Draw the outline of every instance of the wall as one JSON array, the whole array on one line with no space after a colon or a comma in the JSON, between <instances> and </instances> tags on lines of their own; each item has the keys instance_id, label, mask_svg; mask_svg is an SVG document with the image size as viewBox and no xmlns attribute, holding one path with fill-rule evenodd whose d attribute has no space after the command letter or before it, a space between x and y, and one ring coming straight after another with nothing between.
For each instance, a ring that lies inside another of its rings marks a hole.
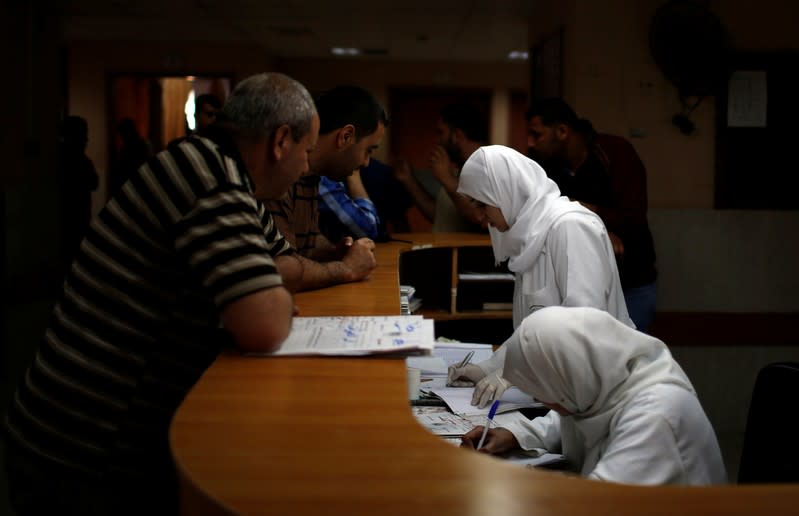
<instances>
[{"instance_id":1,"label":"wall","mask_svg":"<svg viewBox=\"0 0 799 516\"><path fill-rule=\"evenodd\" d=\"M107 118L108 104L108 77L115 73L153 75L184 75L221 74L228 75L235 81L251 74L270 70L273 66L271 59L262 49L243 45L211 45L207 43L154 43L93 42L70 42L68 55L69 75L69 94L68 105L69 113L82 116L88 120L90 135L87 153L94 163L100 177L100 188L93 194L93 206L95 213L103 206L106 196L106 179L109 163L110 135L114 134Z\"/></svg>"},{"instance_id":2,"label":"wall","mask_svg":"<svg viewBox=\"0 0 799 516\"><path fill-rule=\"evenodd\" d=\"M691 116L698 130L690 136L684 136L670 123L671 117L681 109L674 85L667 81L650 56L648 40L650 21L663 0L610 0L606 2L575 0L568 2L543 0L537 3L538 15L532 18L530 28L530 46L558 28L565 28L563 48L563 68L564 96L582 116L591 119L600 130L630 137L631 132L645 135L631 139L648 168L650 206L654 208L712 208L714 195L715 109L712 97L705 99ZM729 33L732 46L740 50L799 48L799 40L790 24L799 16L799 5L785 0L770 0L754 3L738 1L713 0L708 6L719 18Z\"/></svg>"},{"instance_id":3,"label":"wall","mask_svg":"<svg viewBox=\"0 0 799 516\"><path fill-rule=\"evenodd\" d=\"M799 270L799 240L793 237L799 227L799 211L683 210L654 209L649 214L650 226L655 239L659 265L659 293L658 306L660 311L753 313L760 312L799 312Z\"/></svg>"},{"instance_id":4,"label":"wall","mask_svg":"<svg viewBox=\"0 0 799 516\"><path fill-rule=\"evenodd\" d=\"M592 120L599 130L628 136L647 166L649 199L662 282L661 309L676 311L799 311L788 290L768 290L771 285L796 285L799 272L780 256L795 256L784 252L783 234L792 234L797 227L797 217L779 212L753 212L719 213L713 209L715 164L715 109L713 99L705 99L691 116L698 129L691 136L682 135L671 123L671 118L680 108L675 86L666 80L649 54L649 23L663 0L611 0L607 2L576 0L572 2L541 1L538 5L540 14L531 20L530 33L531 45L559 27L564 29L564 94L579 114ZM798 17L799 5L780 0L767 0L754 5L743 2L718 0L709 4L728 30L732 46L737 50L798 48L799 40L786 20ZM739 278L744 271L746 282L735 282L735 290L722 278ZM701 246L692 268L686 261L696 249L689 246ZM684 216L673 210L692 210ZM696 285L704 283L708 287L697 291ZM776 256L766 264L764 256ZM678 240L664 240L669 234Z\"/></svg>"},{"instance_id":5,"label":"wall","mask_svg":"<svg viewBox=\"0 0 799 516\"><path fill-rule=\"evenodd\" d=\"M571 102L576 97L576 66L579 61L575 56L578 49L578 43L581 39L580 33L573 29L575 21L579 0L564 0L560 1L546 0L533 0L533 10L534 14L530 21L528 36L531 49L541 41L552 36L562 29L569 28L563 32L562 49L562 64L561 73L562 77L563 97Z\"/></svg>"},{"instance_id":6,"label":"wall","mask_svg":"<svg viewBox=\"0 0 799 516\"><path fill-rule=\"evenodd\" d=\"M632 131L645 136L631 139L648 168L649 205L654 208L709 208L713 207L715 115L712 99L705 99L691 116L698 129L690 136L683 136L669 121L681 108L675 87L667 81L650 56L648 38L650 21L661 1L657 0L612 0L608 2L578 2L579 8L571 29L579 34L573 56L576 62L575 93L571 101L580 115L592 120L599 130L630 137Z\"/></svg>"},{"instance_id":7,"label":"wall","mask_svg":"<svg viewBox=\"0 0 799 516\"><path fill-rule=\"evenodd\" d=\"M313 91L321 91L339 84L356 84L370 90L386 107L390 104L388 96L390 87L411 87L428 86L438 88L482 88L493 90L492 114L494 123L499 125L492 127L493 143L509 143L507 127L510 119L510 105L508 101L511 91L527 91L529 75L527 62L489 63L429 62L394 61L389 62L366 59L295 59L278 61L277 69L297 79ZM374 155L384 161L390 156L391 127L389 127L380 146Z\"/></svg>"},{"instance_id":8,"label":"wall","mask_svg":"<svg viewBox=\"0 0 799 516\"><path fill-rule=\"evenodd\" d=\"M101 185L94 197L94 212L99 210L105 200L105 180L109 157L108 135L111 129L106 118L107 104L106 79L112 73L170 75L214 73L230 74L234 82L253 73L265 71L280 71L294 77L313 91L323 90L342 83L358 84L373 91L382 102L387 103L389 86L408 85L417 86L421 85L496 88L500 96L507 96L510 90L527 90L528 74L527 63L500 63L476 64L430 62L386 62L364 59L308 59L274 60L257 48L229 45L157 43L89 42L72 42L69 47L69 112L83 116L89 122L90 138L87 154L93 160L101 178ZM386 144L375 154L379 158L386 158L390 151ZM383 139L390 142L390 133ZM502 120L507 121L507 112Z\"/></svg>"}]
</instances>

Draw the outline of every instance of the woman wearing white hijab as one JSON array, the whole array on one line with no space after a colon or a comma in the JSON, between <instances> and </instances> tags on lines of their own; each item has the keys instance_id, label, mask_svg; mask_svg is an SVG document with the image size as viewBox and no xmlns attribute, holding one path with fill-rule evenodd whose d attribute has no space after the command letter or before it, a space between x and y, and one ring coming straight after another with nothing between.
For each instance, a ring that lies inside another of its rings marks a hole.
<instances>
[{"instance_id":1,"label":"woman wearing white hijab","mask_svg":"<svg viewBox=\"0 0 799 516\"><path fill-rule=\"evenodd\" d=\"M511 148L496 145L481 147L471 155L464 165L459 180L458 191L474 200L488 225L496 262L508 260L508 267L515 275L513 306L513 324L515 329L527 315L544 306L591 306L606 311L628 326L635 327L627 312L611 242L603 222L595 213L561 195L557 186L537 163ZM476 384L472 403L483 407L495 398L499 398L510 384L502 378L502 365L505 359L504 344L491 358L478 364L470 364L462 368L450 367L447 383L454 386L470 386Z\"/></svg>"},{"instance_id":2,"label":"woman wearing white hijab","mask_svg":"<svg viewBox=\"0 0 799 516\"><path fill-rule=\"evenodd\" d=\"M528 316L507 344L505 375L513 384L551 409L546 416L505 428L489 430L482 452L503 453L519 447L526 450L540 448L563 453L575 472L592 479L635 484L669 484L702 485L726 482L726 474L715 434L697 398L692 385L663 342L620 323L605 312L591 308L549 307ZM483 432L481 426L464 435L464 446L473 448L473 440Z\"/></svg>"}]
</instances>

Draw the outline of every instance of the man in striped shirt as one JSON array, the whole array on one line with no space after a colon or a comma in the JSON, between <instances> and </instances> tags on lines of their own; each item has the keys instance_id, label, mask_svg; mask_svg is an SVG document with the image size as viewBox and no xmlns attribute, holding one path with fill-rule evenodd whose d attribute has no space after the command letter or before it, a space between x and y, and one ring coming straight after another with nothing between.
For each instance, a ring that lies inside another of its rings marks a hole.
<instances>
[{"instance_id":1,"label":"man in striped shirt","mask_svg":"<svg viewBox=\"0 0 799 516\"><path fill-rule=\"evenodd\" d=\"M335 181L342 181L360 167L368 165L372 153L378 147L389 121L384 109L371 93L357 86L339 86L326 92L315 100L321 123L318 146L310 156L310 174L299 179L284 197L267 204L282 234L303 257L304 273L295 287L302 290L319 288L366 278L376 265L373 253L374 243L370 238L358 238L346 237L333 245L319 230L319 186L321 175Z\"/></svg>"},{"instance_id":2,"label":"man in striped shirt","mask_svg":"<svg viewBox=\"0 0 799 516\"><path fill-rule=\"evenodd\" d=\"M160 153L135 172L93 222L74 261L41 346L14 397L5 420L11 501L19 514L159 514L176 512L176 480L167 440L169 422L183 397L226 344L244 351L275 351L289 333L294 307L274 260L297 261L260 199L280 197L308 168L308 156L318 138L319 121L312 98L301 84L281 74L261 74L247 78L235 88L220 114L219 125Z\"/></svg>"}]
</instances>

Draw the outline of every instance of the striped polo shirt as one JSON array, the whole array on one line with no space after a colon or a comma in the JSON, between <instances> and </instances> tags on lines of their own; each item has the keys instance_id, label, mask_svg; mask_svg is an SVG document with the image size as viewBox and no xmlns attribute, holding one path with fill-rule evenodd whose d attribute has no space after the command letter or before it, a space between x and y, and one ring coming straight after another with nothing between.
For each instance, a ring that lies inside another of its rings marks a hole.
<instances>
[{"instance_id":1,"label":"striped polo shirt","mask_svg":"<svg viewBox=\"0 0 799 516\"><path fill-rule=\"evenodd\" d=\"M195 136L156 155L130 178L93 221L70 270L41 345L13 399L5 421L6 436L16 445L63 465L89 473L143 479L172 472L167 436L170 419L184 396L231 338L221 327L220 310L230 302L256 291L283 284L272 257L292 251L263 205L253 197L253 184L229 138L218 130L213 135Z\"/></svg>"},{"instance_id":2,"label":"striped polo shirt","mask_svg":"<svg viewBox=\"0 0 799 516\"><path fill-rule=\"evenodd\" d=\"M299 254L306 256L316 247L316 241L319 234L319 213L318 206L320 175L307 175L301 177L281 199L267 201L267 205L280 231Z\"/></svg>"}]
</instances>

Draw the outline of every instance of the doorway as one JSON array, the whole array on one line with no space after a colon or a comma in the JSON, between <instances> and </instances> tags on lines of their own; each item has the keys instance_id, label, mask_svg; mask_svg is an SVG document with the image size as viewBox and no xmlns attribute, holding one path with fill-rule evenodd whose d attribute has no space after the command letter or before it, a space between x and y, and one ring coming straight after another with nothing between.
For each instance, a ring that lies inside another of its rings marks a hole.
<instances>
[{"instance_id":1,"label":"doorway","mask_svg":"<svg viewBox=\"0 0 799 516\"><path fill-rule=\"evenodd\" d=\"M109 80L108 133L109 156L107 185L119 184L115 177L124 174L121 170L128 158L123 155L123 140L120 128L135 129L136 137L143 141L143 150L136 155L145 153L148 157L166 148L169 142L187 135L194 128L194 98L204 94L214 94L222 103L230 93L231 78L227 76L172 75L168 76L144 74L128 75L111 75Z\"/></svg>"}]
</instances>

